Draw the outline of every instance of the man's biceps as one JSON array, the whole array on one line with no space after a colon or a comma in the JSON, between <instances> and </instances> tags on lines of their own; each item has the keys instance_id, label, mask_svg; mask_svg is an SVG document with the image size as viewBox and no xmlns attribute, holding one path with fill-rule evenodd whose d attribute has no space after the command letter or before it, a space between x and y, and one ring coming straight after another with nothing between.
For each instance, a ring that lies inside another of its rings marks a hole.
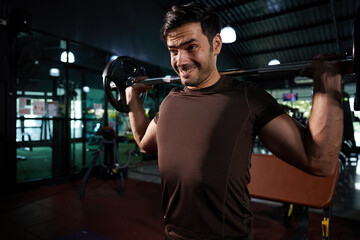
<instances>
[{"instance_id":1,"label":"man's biceps","mask_svg":"<svg viewBox=\"0 0 360 240\"><path fill-rule=\"evenodd\" d=\"M282 114L275 118L270 121L264 125L259 134L259 137L266 140L268 138L274 139L279 138L285 138L290 137L294 135L298 135L299 131L301 131L302 126L299 124L292 118L286 114Z\"/></svg>"}]
</instances>

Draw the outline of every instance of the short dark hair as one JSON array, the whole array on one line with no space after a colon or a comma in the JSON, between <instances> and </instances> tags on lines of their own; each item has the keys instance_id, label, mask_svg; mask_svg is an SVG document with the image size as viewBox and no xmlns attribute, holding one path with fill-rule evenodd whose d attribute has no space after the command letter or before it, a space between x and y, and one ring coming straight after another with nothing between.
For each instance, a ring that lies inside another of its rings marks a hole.
<instances>
[{"instance_id":1,"label":"short dark hair","mask_svg":"<svg viewBox=\"0 0 360 240\"><path fill-rule=\"evenodd\" d=\"M195 2L182 5L173 5L167 13L164 18L164 23L161 29L161 37L165 42L169 33L173 30L183 25L188 23L199 22L201 23L202 32L206 35L211 47L212 45L212 41L215 35L221 31L222 26L219 15L211 8L201 3L196 3Z\"/></svg>"}]
</instances>

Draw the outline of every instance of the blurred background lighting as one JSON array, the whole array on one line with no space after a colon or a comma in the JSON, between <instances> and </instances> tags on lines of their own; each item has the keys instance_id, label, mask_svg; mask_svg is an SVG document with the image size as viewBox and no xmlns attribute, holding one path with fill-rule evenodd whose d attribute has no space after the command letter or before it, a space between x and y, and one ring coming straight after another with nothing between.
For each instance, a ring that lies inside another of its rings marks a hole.
<instances>
[{"instance_id":1,"label":"blurred background lighting","mask_svg":"<svg viewBox=\"0 0 360 240\"><path fill-rule=\"evenodd\" d=\"M236 41L236 35L235 30L231 27L227 26L222 29L220 33L222 40L223 43L232 43Z\"/></svg>"},{"instance_id":2,"label":"blurred background lighting","mask_svg":"<svg viewBox=\"0 0 360 240\"><path fill-rule=\"evenodd\" d=\"M60 75L60 70L57 68L51 68L49 71L49 75L53 77L59 77Z\"/></svg>"},{"instance_id":3,"label":"blurred background lighting","mask_svg":"<svg viewBox=\"0 0 360 240\"><path fill-rule=\"evenodd\" d=\"M110 61L111 61L115 60L118 56L117 55L113 55L110 57Z\"/></svg>"},{"instance_id":4,"label":"blurred background lighting","mask_svg":"<svg viewBox=\"0 0 360 240\"><path fill-rule=\"evenodd\" d=\"M276 65L280 64L280 61L277 59L273 59L269 61L268 65Z\"/></svg>"},{"instance_id":5,"label":"blurred background lighting","mask_svg":"<svg viewBox=\"0 0 360 240\"><path fill-rule=\"evenodd\" d=\"M83 88L83 92L88 93L90 90L89 86L84 86Z\"/></svg>"},{"instance_id":6,"label":"blurred background lighting","mask_svg":"<svg viewBox=\"0 0 360 240\"><path fill-rule=\"evenodd\" d=\"M67 57L69 62L70 63L74 63L75 61L75 57L73 53L69 51L69 53L68 55L66 51L64 51L63 53L62 51L61 58L61 62L62 62L66 63L67 61Z\"/></svg>"}]
</instances>

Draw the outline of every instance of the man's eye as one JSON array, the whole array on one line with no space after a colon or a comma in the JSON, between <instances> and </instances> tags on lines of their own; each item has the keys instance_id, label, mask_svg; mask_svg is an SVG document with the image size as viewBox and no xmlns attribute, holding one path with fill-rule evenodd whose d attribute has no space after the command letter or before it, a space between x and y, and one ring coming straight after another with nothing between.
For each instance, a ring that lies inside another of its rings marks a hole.
<instances>
[{"instance_id":1,"label":"man's eye","mask_svg":"<svg viewBox=\"0 0 360 240\"><path fill-rule=\"evenodd\" d=\"M195 45L191 45L187 48L190 50L194 50L197 46Z\"/></svg>"},{"instance_id":2,"label":"man's eye","mask_svg":"<svg viewBox=\"0 0 360 240\"><path fill-rule=\"evenodd\" d=\"M175 49L169 49L170 53L172 54L176 54L177 52L177 50Z\"/></svg>"}]
</instances>

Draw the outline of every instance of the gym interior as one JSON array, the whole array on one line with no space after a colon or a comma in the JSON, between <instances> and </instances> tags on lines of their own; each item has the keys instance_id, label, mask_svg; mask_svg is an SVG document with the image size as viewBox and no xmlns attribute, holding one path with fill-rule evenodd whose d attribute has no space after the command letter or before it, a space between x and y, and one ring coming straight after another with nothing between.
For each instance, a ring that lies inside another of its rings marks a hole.
<instances>
[{"instance_id":1,"label":"gym interior","mask_svg":"<svg viewBox=\"0 0 360 240\"><path fill-rule=\"evenodd\" d=\"M105 96L103 82L103 71L109 62L119 56L129 57L145 70L148 78L177 75L171 68L168 50L159 36L163 16L168 8L177 1L168 0L104 1L83 1L5 0L0 3L1 10L0 23L1 58L0 85L0 150L0 178L2 196L0 202L0 239L164 239L160 181L156 154L145 154L140 151L133 138L127 113L117 111ZM224 25L234 27L236 39L233 43L224 43L222 51L218 58L218 69L255 69L261 66L268 66L269 60L276 59L283 63L309 61L318 53L333 52L351 60L353 48L354 23L360 4L359 0L271 0L202 0L217 10ZM360 168L358 164L360 143L360 112L354 109L358 77L352 72L343 75L343 97L344 125L343 144L339 157L339 175L335 178L326 207L301 204L254 194L251 203L254 214L254 239L360 239ZM268 92L286 109L287 113L306 126L311 110L313 89L311 80L282 73L239 77L240 81L254 81ZM154 118L162 101L173 87L179 87L177 83L155 85L144 98L143 103L147 117ZM273 155L256 138L253 153L261 155ZM324 214L331 217L331 221L325 222Z\"/></svg>"}]
</instances>

